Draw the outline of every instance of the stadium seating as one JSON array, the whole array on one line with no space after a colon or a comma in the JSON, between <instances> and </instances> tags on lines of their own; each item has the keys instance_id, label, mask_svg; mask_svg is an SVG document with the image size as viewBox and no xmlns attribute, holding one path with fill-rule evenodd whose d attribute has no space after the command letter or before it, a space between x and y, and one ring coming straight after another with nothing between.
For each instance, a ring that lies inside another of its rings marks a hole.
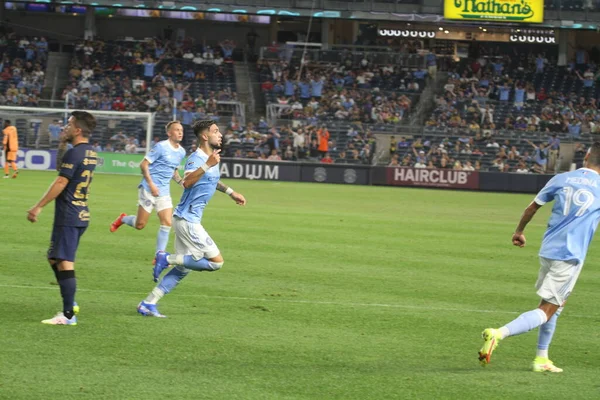
<instances>
[{"instance_id":1,"label":"stadium seating","mask_svg":"<svg viewBox=\"0 0 600 400\"><path fill-rule=\"evenodd\" d=\"M310 118L320 121L349 120L367 123L398 124L405 122L410 112L418 101L419 96L426 84L426 71L422 68L411 69L385 64L376 64L372 56L355 57L349 53L346 57L337 52L312 53L313 57L320 61L308 63L302 70L302 78L298 79L298 71L294 59L290 65L272 60L259 60L257 66L262 89L267 104L276 104L292 106L279 115L280 118ZM346 59L342 62L334 62L341 59ZM315 88L321 86L320 81L324 82L321 88Z\"/></svg>"},{"instance_id":2,"label":"stadium seating","mask_svg":"<svg viewBox=\"0 0 600 400\"><path fill-rule=\"evenodd\" d=\"M45 75L49 44L44 37L19 37L12 35L0 37L0 105L35 107L39 106L39 98L44 86Z\"/></svg>"},{"instance_id":3,"label":"stadium seating","mask_svg":"<svg viewBox=\"0 0 600 400\"><path fill-rule=\"evenodd\" d=\"M176 48L173 43L162 44L153 40L147 41L133 41L124 41L83 43L77 46L72 65L71 84L69 89L82 89L82 81L86 80L90 82L89 91L101 95L106 95L107 101L122 98L126 110L142 111L146 108L155 108L159 111L170 112L168 105L160 97L159 93L153 93L153 98L159 103L154 107L146 105L149 96L143 92L149 87L156 88L163 85L172 90L177 83L189 85L187 92L193 100L201 96L206 99L212 96L228 99L235 98L236 87L233 65L229 59L218 58L221 51L189 44L182 48ZM78 104L84 102L90 104L77 90L75 100ZM105 109L109 107L92 101L90 109ZM86 79L84 70L93 70L93 75ZM157 64L146 71L144 63ZM197 56L201 54L209 56L204 58ZM83 50L89 47L91 51Z\"/></svg>"},{"instance_id":4,"label":"stadium seating","mask_svg":"<svg viewBox=\"0 0 600 400\"><path fill-rule=\"evenodd\" d=\"M75 47L75 52L69 74L70 82L63 92L63 100L68 96L70 108L79 108L124 111L155 111L157 116L152 131L163 140L164 127L173 114L173 98L178 97L178 108L175 112L178 119L184 122L185 140L191 136L190 121L198 118L229 119L234 111L229 107L220 107L218 102L237 101L234 67L231 58L234 44L225 40L219 49L194 45L186 40L182 43L162 42L154 39L140 40L108 41L80 42ZM119 121L112 131L122 130L136 137L139 142L146 139L144 127L140 120ZM110 142L107 137L98 138L101 147Z\"/></svg>"}]
</instances>

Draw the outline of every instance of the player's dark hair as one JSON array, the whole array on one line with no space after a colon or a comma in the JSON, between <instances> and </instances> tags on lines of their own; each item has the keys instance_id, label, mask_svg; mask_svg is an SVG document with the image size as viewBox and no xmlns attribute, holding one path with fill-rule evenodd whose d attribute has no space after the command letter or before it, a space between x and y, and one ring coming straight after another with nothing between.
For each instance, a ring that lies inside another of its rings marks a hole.
<instances>
[{"instance_id":1,"label":"player's dark hair","mask_svg":"<svg viewBox=\"0 0 600 400\"><path fill-rule=\"evenodd\" d=\"M75 120L76 127L82 130L82 134L85 138L89 138L92 132L95 128L97 123L95 117L91 113L84 111L74 111L70 114Z\"/></svg>"},{"instance_id":2,"label":"player's dark hair","mask_svg":"<svg viewBox=\"0 0 600 400\"><path fill-rule=\"evenodd\" d=\"M213 125L216 123L212 120L200 120L195 122L192 126L194 133L198 139L199 141L201 136L201 135Z\"/></svg>"},{"instance_id":3,"label":"player's dark hair","mask_svg":"<svg viewBox=\"0 0 600 400\"><path fill-rule=\"evenodd\" d=\"M589 155L588 153L587 161L588 165L592 165L595 166L600 167L600 141L595 141L591 146L589 150Z\"/></svg>"},{"instance_id":4,"label":"player's dark hair","mask_svg":"<svg viewBox=\"0 0 600 400\"><path fill-rule=\"evenodd\" d=\"M11 125L11 121L9 120L4 120L4 123L7 125Z\"/></svg>"},{"instance_id":5,"label":"player's dark hair","mask_svg":"<svg viewBox=\"0 0 600 400\"><path fill-rule=\"evenodd\" d=\"M177 120L173 120L166 124L165 129L166 132L168 133L171 127L172 126L176 124L181 124L181 122Z\"/></svg>"}]
</instances>

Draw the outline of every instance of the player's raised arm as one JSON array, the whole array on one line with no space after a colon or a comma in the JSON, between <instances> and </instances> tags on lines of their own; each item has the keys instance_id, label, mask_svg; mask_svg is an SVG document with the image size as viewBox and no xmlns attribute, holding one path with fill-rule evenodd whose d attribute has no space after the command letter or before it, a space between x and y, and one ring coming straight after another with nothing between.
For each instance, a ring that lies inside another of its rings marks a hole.
<instances>
[{"instance_id":1,"label":"player's raised arm","mask_svg":"<svg viewBox=\"0 0 600 400\"><path fill-rule=\"evenodd\" d=\"M230 187L224 184L223 182L219 181L217 184L217 190L224 193L228 195L239 205L244 205L246 204L246 200L242 194L236 192Z\"/></svg>"},{"instance_id":2,"label":"player's raised arm","mask_svg":"<svg viewBox=\"0 0 600 400\"><path fill-rule=\"evenodd\" d=\"M220 149L216 149L208 158L206 162L195 170L191 172L187 171L184 177L183 182L183 187L187 189L191 187L198 182L198 181L206 172L210 168L220 163ZM186 166L186 168L194 166L194 161L190 161Z\"/></svg>"},{"instance_id":3,"label":"player's raised arm","mask_svg":"<svg viewBox=\"0 0 600 400\"><path fill-rule=\"evenodd\" d=\"M60 135L58 147L56 155L56 165L57 171L60 171L63 159L68 149L68 146L65 133L64 134L64 130Z\"/></svg>"}]
</instances>

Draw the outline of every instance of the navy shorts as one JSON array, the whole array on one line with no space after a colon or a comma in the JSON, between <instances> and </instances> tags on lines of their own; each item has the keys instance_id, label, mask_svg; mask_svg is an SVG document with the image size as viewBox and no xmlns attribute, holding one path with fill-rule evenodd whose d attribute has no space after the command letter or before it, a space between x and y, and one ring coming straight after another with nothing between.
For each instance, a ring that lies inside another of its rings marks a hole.
<instances>
[{"instance_id":1,"label":"navy shorts","mask_svg":"<svg viewBox=\"0 0 600 400\"><path fill-rule=\"evenodd\" d=\"M50 244L47 255L48 259L62 260L74 262L80 238L84 233L87 227L58 226L54 226L53 229Z\"/></svg>"}]
</instances>

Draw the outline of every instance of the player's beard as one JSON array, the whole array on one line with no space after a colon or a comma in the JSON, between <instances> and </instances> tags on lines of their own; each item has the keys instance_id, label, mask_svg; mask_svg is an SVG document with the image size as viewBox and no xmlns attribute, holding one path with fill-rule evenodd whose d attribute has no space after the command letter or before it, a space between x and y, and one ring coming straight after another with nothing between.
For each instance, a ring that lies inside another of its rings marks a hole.
<instances>
[{"instance_id":1,"label":"player's beard","mask_svg":"<svg viewBox=\"0 0 600 400\"><path fill-rule=\"evenodd\" d=\"M210 144L209 142L210 147L214 150L218 150L222 149L222 144Z\"/></svg>"}]
</instances>

